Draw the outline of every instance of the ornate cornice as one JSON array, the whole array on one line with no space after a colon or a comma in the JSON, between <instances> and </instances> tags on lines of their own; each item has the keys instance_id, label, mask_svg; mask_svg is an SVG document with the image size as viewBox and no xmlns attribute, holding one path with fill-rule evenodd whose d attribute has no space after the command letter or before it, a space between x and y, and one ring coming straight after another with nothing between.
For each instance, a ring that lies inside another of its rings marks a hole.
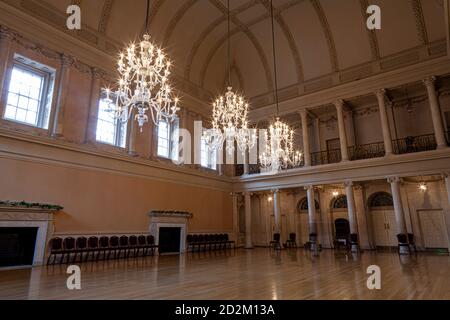
<instances>
[{"instance_id":1,"label":"ornate cornice","mask_svg":"<svg viewBox=\"0 0 450 320\"><path fill-rule=\"evenodd\" d=\"M182 211L165 211L155 210L150 212L147 214L151 217L161 217L178 218L182 218L191 219L193 216L193 214L188 212Z\"/></svg>"}]
</instances>

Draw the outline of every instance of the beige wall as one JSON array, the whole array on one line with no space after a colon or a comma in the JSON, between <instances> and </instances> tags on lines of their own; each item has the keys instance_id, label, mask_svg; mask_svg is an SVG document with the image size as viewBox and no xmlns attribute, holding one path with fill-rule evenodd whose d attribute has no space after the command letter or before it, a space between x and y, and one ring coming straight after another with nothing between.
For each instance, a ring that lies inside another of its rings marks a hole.
<instances>
[{"instance_id":1,"label":"beige wall","mask_svg":"<svg viewBox=\"0 0 450 320\"><path fill-rule=\"evenodd\" d=\"M205 188L181 185L165 182L154 181L147 179L103 172L95 170L66 168L58 165L50 165L14 160L0 159L0 199L21 201L51 203L63 206L64 210L56 215L56 234L80 234L136 232L147 232L149 225L147 214L150 210L176 210L193 212L194 216L189 225L189 232L206 232L233 231L231 200L230 194L224 191L209 190Z\"/></svg>"}]
</instances>

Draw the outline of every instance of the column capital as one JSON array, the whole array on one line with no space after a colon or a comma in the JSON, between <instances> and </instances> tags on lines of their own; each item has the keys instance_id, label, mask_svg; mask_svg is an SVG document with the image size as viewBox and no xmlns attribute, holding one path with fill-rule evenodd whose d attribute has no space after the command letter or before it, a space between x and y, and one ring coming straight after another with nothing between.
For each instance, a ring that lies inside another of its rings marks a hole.
<instances>
[{"instance_id":1,"label":"column capital","mask_svg":"<svg viewBox=\"0 0 450 320\"><path fill-rule=\"evenodd\" d=\"M403 181L404 180L400 177L389 177L387 180L388 182L392 184L395 183L402 183Z\"/></svg>"},{"instance_id":2,"label":"column capital","mask_svg":"<svg viewBox=\"0 0 450 320\"><path fill-rule=\"evenodd\" d=\"M304 190L314 190L314 185L310 184L309 185L305 185L304 188Z\"/></svg>"},{"instance_id":3,"label":"column capital","mask_svg":"<svg viewBox=\"0 0 450 320\"><path fill-rule=\"evenodd\" d=\"M297 112L302 116L307 116L309 111L305 108L303 109L301 109Z\"/></svg>"},{"instance_id":4,"label":"column capital","mask_svg":"<svg viewBox=\"0 0 450 320\"><path fill-rule=\"evenodd\" d=\"M14 39L16 35L15 34L12 30L7 27L4 26L0 26L0 39L5 39L12 40Z\"/></svg>"},{"instance_id":5,"label":"column capital","mask_svg":"<svg viewBox=\"0 0 450 320\"><path fill-rule=\"evenodd\" d=\"M61 62L64 67L72 66L75 62L75 59L71 56L63 54L61 56Z\"/></svg>"},{"instance_id":6,"label":"column capital","mask_svg":"<svg viewBox=\"0 0 450 320\"><path fill-rule=\"evenodd\" d=\"M450 171L448 172L442 172L442 174L441 174L443 179L445 179L450 178Z\"/></svg>"},{"instance_id":7,"label":"column capital","mask_svg":"<svg viewBox=\"0 0 450 320\"><path fill-rule=\"evenodd\" d=\"M426 87L434 87L434 86L436 82L436 78L435 76L431 76L426 78L423 80L423 84L424 83Z\"/></svg>"},{"instance_id":8,"label":"column capital","mask_svg":"<svg viewBox=\"0 0 450 320\"><path fill-rule=\"evenodd\" d=\"M271 193L276 194L276 193L280 193L280 190L278 189L271 189Z\"/></svg>"},{"instance_id":9,"label":"column capital","mask_svg":"<svg viewBox=\"0 0 450 320\"><path fill-rule=\"evenodd\" d=\"M106 73L103 69L96 67L92 67L91 70L92 75L94 78L95 79L104 79L106 75Z\"/></svg>"},{"instance_id":10,"label":"column capital","mask_svg":"<svg viewBox=\"0 0 450 320\"><path fill-rule=\"evenodd\" d=\"M354 185L353 181L344 181L344 186L347 187L353 187Z\"/></svg>"},{"instance_id":11,"label":"column capital","mask_svg":"<svg viewBox=\"0 0 450 320\"><path fill-rule=\"evenodd\" d=\"M377 98L381 98L380 99L385 97L387 92L387 90L383 88L381 89L379 89L375 91L375 96L376 94Z\"/></svg>"},{"instance_id":12,"label":"column capital","mask_svg":"<svg viewBox=\"0 0 450 320\"><path fill-rule=\"evenodd\" d=\"M342 99L338 99L334 101L334 106L335 104L336 108L343 108L345 103L346 102Z\"/></svg>"}]
</instances>

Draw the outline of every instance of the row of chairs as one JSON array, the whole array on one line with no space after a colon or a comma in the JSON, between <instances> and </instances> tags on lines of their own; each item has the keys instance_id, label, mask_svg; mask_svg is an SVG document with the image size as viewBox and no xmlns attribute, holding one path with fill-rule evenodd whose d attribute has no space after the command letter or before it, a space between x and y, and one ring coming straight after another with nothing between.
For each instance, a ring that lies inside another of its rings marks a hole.
<instances>
[{"instance_id":1,"label":"row of chairs","mask_svg":"<svg viewBox=\"0 0 450 320\"><path fill-rule=\"evenodd\" d=\"M146 236L142 235L138 236L133 235L129 236L103 236L99 238L94 236L88 238L84 237L79 237L76 239L72 237L62 238L57 237L50 240L50 251L47 264L51 264L52 257L53 259L52 264L56 264L57 256L60 255L59 263L62 264L66 258L66 263L75 262L78 257L80 262L91 260L98 260L102 256L103 260L109 260L111 256L113 259L122 258L128 258L131 256L136 257L140 255L145 256L150 254L154 256L156 248L154 237L150 235Z\"/></svg>"},{"instance_id":2,"label":"row of chairs","mask_svg":"<svg viewBox=\"0 0 450 320\"><path fill-rule=\"evenodd\" d=\"M221 249L225 250L228 249L235 248L235 242L229 240L228 234L192 234L194 235L189 234L187 237L187 242L188 250L193 252L197 249L198 252L203 251L219 250Z\"/></svg>"},{"instance_id":3,"label":"row of chairs","mask_svg":"<svg viewBox=\"0 0 450 320\"><path fill-rule=\"evenodd\" d=\"M270 243L269 246L275 250L281 250L282 246L281 245L281 235L278 233L274 233L273 235L273 239ZM289 249L290 248L297 248L296 235L295 233L291 233L289 234L289 238L283 245L284 247Z\"/></svg>"}]
</instances>

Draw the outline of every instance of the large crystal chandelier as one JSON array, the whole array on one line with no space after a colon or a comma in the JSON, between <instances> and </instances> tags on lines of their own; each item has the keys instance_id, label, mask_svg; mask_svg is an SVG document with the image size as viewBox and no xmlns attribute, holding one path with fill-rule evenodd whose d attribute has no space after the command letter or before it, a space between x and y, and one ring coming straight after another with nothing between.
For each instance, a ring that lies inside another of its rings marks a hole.
<instances>
[{"instance_id":1,"label":"large crystal chandelier","mask_svg":"<svg viewBox=\"0 0 450 320\"><path fill-rule=\"evenodd\" d=\"M269 129L265 134L266 146L264 151L260 156L260 166L268 171L276 171L296 167L300 165L302 160L302 152L294 150L294 132L287 123L282 122L278 116L279 112L278 86L276 56L273 5L272 0L271 1L272 36L272 41L275 87L275 97L277 113L276 121Z\"/></svg>"},{"instance_id":2,"label":"large crystal chandelier","mask_svg":"<svg viewBox=\"0 0 450 320\"><path fill-rule=\"evenodd\" d=\"M110 112L118 119L122 122L127 122L131 117L135 109L134 119L138 122L141 131L144 124L149 121L149 113L154 124L158 126L161 120L172 121L176 116L178 109L178 98L172 98L173 93L169 83L170 70L171 64L161 49L156 46L151 42L148 32L149 20L150 0L147 0L146 27L146 32L142 40L139 45L131 44L120 56L118 60L118 67L119 77L117 89L113 91L109 89L105 89L106 97Z\"/></svg>"},{"instance_id":3,"label":"large crystal chandelier","mask_svg":"<svg viewBox=\"0 0 450 320\"><path fill-rule=\"evenodd\" d=\"M210 150L222 150L225 141L227 154L233 154L235 147L235 142L243 154L246 150L251 149L255 146L257 139L256 130L248 128L248 112L249 106L243 97L234 92L231 85L230 40L230 1L228 0L228 86L227 91L224 96L219 97L213 104L212 121L212 128L204 130L202 138Z\"/></svg>"}]
</instances>

